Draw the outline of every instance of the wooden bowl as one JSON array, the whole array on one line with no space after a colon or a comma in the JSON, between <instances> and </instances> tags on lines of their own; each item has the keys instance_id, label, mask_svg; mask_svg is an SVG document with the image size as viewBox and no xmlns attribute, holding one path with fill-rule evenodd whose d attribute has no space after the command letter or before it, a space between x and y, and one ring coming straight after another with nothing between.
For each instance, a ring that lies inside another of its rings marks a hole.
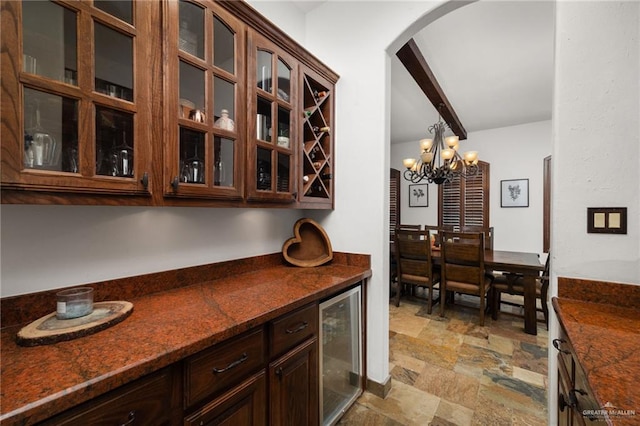
<instances>
[{"instance_id":1,"label":"wooden bowl","mask_svg":"<svg viewBox=\"0 0 640 426\"><path fill-rule=\"evenodd\" d=\"M283 246L282 252L286 261L296 266L303 267L312 267L319 266L332 260L333 256L331 244L329 238L323 228L316 222L312 219L306 218L302 218L297 221L294 226L294 236L286 241Z\"/></svg>"}]
</instances>

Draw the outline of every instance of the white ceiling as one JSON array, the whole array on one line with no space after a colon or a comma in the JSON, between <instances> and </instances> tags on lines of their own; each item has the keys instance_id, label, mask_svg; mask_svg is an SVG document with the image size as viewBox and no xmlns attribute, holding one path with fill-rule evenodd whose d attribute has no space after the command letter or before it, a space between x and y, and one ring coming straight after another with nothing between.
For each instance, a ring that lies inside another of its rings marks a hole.
<instances>
[{"instance_id":1,"label":"white ceiling","mask_svg":"<svg viewBox=\"0 0 640 426\"><path fill-rule=\"evenodd\" d=\"M413 37L451 104L468 133L483 130L551 119L554 45L554 2L550 0L482 0L464 6L444 16L426 27ZM437 112L396 56L392 54L391 85L391 144L422 139L428 132L427 128L437 120ZM323 4L326 0L298 0L293 2L306 13Z\"/></svg>"},{"instance_id":2,"label":"white ceiling","mask_svg":"<svg viewBox=\"0 0 640 426\"><path fill-rule=\"evenodd\" d=\"M554 45L554 4L550 1L480 1L462 7L444 16L426 27L413 37L467 132L471 132L551 119ZM391 92L391 143L407 142L425 137L428 126L437 121L437 112L394 54L392 59Z\"/></svg>"}]
</instances>

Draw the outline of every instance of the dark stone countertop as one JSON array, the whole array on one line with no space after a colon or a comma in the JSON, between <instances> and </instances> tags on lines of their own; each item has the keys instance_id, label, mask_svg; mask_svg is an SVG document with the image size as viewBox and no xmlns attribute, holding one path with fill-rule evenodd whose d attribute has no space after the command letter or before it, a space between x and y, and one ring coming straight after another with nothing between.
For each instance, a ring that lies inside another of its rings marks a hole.
<instances>
[{"instance_id":1,"label":"dark stone countertop","mask_svg":"<svg viewBox=\"0 0 640 426\"><path fill-rule=\"evenodd\" d=\"M300 306L327 297L371 276L369 255L334 253L334 260L329 264L312 268L300 268L287 265L278 254L177 270L92 284L96 289L96 301L111 300L126 300L134 304L133 314L121 323L92 335L65 342L33 347L23 347L16 344L16 333L26 324L15 323L29 316L34 320L55 310L54 291L2 299L3 325L1 332L1 367L0 424L33 424L173 363L244 331L264 323ZM53 300L53 310L48 307ZM147 293L150 287L155 292Z\"/></svg>"},{"instance_id":2,"label":"dark stone countertop","mask_svg":"<svg viewBox=\"0 0 640 426\"><path fill-rule=\"evenodd\" d=\"M640 424L640 348L640 286L559 277L558 282L559 296L553 299L553 305L574 349L579 362L587 377L588 381L597 403L602 407L609 402L619 410L635 411L635 415L609 416L610 423L616 425L636 425Z\"/></svg>"}]
</instances>

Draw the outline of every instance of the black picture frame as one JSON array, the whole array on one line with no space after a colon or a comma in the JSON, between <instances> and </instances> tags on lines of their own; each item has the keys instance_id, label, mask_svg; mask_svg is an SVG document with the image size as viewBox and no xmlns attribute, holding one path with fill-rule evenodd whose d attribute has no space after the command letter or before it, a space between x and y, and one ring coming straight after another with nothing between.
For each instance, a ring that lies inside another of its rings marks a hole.
<instances>
[{"instance_id":1,"label":"black picture frame","mask_svg":"<svg viewBox=\"0 0 640 426\"><path fill-rule=\"evenodd\" d=\"M525 179L521 179L501 180L501 207L505 208L520 207L529 207L529 178Z\"/></svg>"},{"instance_id":2,"label":"black picture frame","mask_svg":"<svg viewBox=\"0 0 640 426\"><path fill-rule=\"evenodd\" d=\"M413 184L409 186L409 207L428 207L428 184Z\"/></svg>"}]
</instances>

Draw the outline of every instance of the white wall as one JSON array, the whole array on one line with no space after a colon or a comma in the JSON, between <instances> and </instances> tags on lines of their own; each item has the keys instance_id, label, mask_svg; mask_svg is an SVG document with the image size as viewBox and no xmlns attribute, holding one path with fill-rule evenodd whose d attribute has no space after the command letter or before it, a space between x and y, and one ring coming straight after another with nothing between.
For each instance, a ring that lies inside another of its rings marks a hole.
<instances>
[{"instance_id":1,"label":"white wall","mask_svg":"<svg viewBox=\"0 0 640 426\"><path fill-rule=\"evenodd\" d=\"M302 211L277 209L152 208L99 206L48 206L2 205L1 263L2 297L104 280L277 252L281 250L283 242L293 235L293 224L302 215Z\"/></svg>"},{"instance_id":2,"label":"white wall","mask_svg":"<svg viewBox=\"0 0 640 426\"><path fill-rule=\"evenodd\" d=\"M640 221L639 198L640 175L638 171L640 122L639 14L640 2L623 2L560 2L557 7L557 38L554 119L554 193L553 238L554 274L561 276L580 277L640 284ZM586 234L587 207L628 207L628 235Z\"/></svg>"},{"instance_id":3,"label":"white wall","mask_svg":"<svg viewBox=\"0 0 640 426\"><path fill-rule=\"evenodd\" d=\"M553 131L552 248L550 296L557 295L557 276L597 279L640 284L640 208L639 204L640 86L640 36L640 4L636 2L577 2L561 1L556 7L556 46ZM587 207L628 207L628 235L586 234ZM552 408L557 398L557 361L555 352L549 351L549 403ZM558 322L552 310L550 318L550 341L558 336ZM556 413L550 409L550 424L556 424Z\"/></svg>"},{"instance_id":4,"label":"white wall","mask_svg":"<svg viewBox=\"0 0 640 426\"><path fill-rule=\"evenodd\" d=\"M481 160L490 163L490 223L494 228L495 233L494 248L501 250L509 250L542 253L543 203L543 159L551 153L552 130L551 120L521 125L475 132L469 132L467 140L461 141L460 151L477 150ZM401 185L402 223L411 223L436 225L438 208L438 186L434 184L429 185L429 204L428 208L408 207L408 194L410 182L403 179ZM529 208L502 208L500 200L501 180L529 178ZM391 145L391 166L403 172L402 159L408 157L417 158L419 151L418 141Z\"/></svg>"}]
</instances>

